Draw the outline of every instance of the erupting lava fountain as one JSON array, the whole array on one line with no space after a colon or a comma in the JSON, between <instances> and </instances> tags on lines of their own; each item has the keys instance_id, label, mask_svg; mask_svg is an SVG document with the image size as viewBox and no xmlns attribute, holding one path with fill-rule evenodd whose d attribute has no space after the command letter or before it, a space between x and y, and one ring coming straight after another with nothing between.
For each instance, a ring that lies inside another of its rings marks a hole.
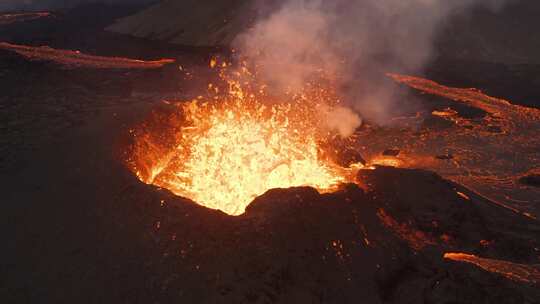
<instances>
[{"instance_id":1,"label":"erupting lava fountain","mask_svg":"<svg viewBox=\"0 0 540 304\"><path fill-rule=\"evenodd\" d=\"M339 107L339 101L332 92L319 85L309 84L302 94L287 94L278 103L267 91L267 86L258 84L255 75L245 67L233 71L229 70L231 65L225 63L220 66L220 78L223 83L219 85L209 84L207 97L200 96L191 102L176 103L174 113L158 120L161 127L153 130L148 123L133 131L134 142L128 161L130 167L141 181L168 189L178 195L189 198L206 207L220 210L231 215L241 215L253 199L273 188L286 188L298 186L311 186L322 192L335 191L340 184L354 181L355 164L347 168L337 165L330 149L329 139L336 135L321 123L321 115L335 107ZM210 66L215 67L217 62L212 61Z\"/></svg>"}]
</instances>

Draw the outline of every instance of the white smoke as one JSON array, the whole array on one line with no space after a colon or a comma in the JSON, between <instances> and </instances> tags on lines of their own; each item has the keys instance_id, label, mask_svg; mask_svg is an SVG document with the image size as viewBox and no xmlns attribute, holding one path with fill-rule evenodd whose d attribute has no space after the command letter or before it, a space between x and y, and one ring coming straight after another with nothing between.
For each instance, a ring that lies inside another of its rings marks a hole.
<instances>
[{"instance_id":1,"label":"white smoke","mask_svg":"<svg viewBox=\"0 0 540 304\"><path fill-rule=\"evenodd\" d=\"M365 118L382 124L388 122L390 114L403 107L384 73L389 72L419 73L433 56L435 37L438 31L453 14L467 10L479 5L492 9L500 9L507 0L325 0L285 0L280 2L278 9L262 18L250 29L237 37L234 44L236 50L258 66L259 73L270 86L278 90L291 90L300 89L311 77L323 71L336 80L343 98L348 106ZM338 126L342 134L348 134L357 127L361 119L351 119L351 112L340 111L347 114ZM332 115L332 123L340 120L338 116ZM346 122L351 123L347 129Z\"/></svg>"},{"instance_id":2,"label":"white smoke","mask_svg":"<svg viewBox=\"0 0 540 304\"><path fill-rule=\"evenodd\" d=\"M356 127L360 126L362 122L361 118L349 108L341 106L328 107L326 106L321 106L319 109L323 119L326 123L326 125L330 130L334 130L340 135L345 138L353 134Z\"/></svg>"}]
</instances>

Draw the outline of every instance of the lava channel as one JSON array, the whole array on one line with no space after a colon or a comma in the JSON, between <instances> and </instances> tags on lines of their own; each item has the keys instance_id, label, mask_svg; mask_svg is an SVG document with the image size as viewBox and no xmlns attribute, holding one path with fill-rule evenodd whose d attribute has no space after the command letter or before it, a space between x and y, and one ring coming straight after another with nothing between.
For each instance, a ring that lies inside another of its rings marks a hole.
<instances>
[{"instance_id":1,"label":"lava channel","mask_svg":"<svg viewBox=\"0 0 540 304\"><path fill-rule=\"evenodd\" d=\"M512 280L536 285L540 284L540 269L529 265L514 263L506 261L479 257L474 255L462 253L445 253L443 258L451 260L468 263L472 264L485 270L486 271L502 275L507 278Z\"/></svg>"},{"instance_id":2,"label":"lava channel","mask_svg":"<svg viewBox=\"0 0 540 304\"><path fill-rule=\"evenodd\" d=\"M21 13L1 14L0 17L0 25L6 25L14 23L19 22L29 21L38 19L51 16L52 14L48 12L33 12L31 13Z\"/></svg>"},{"instance_id":3,"label":"lava channel","mask_svg":"<svg viewBox=\"0 0 540 304\"><path fill-rule=\"evenodd\" d=\"M152 61L148 61L125 58L117 57L107 57L90 55L84 54L78 51L54 49L47 46L42 46L38 47L19 45L4 42L0 42L0 49L2 49L15 52L29 60L42 61L49 61L69 67L84 67L104 69L151 69L160 68L167 64L174 63L175 59L163 59Z\"/></svg>"}]
</instances>

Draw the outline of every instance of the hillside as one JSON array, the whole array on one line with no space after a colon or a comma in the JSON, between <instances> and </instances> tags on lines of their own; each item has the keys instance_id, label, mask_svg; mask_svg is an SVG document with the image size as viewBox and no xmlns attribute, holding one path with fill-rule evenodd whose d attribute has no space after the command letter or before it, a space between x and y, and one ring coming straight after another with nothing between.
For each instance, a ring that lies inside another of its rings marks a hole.
<instances>
[{"instance_id":1,"label":"hillside","mask_svg":"<svg viewBox=\"0 0 540 304\"><path fill-rule=\"evenodd\" d=\"M540 21L537 17L540 13L540 2L520 0L511 4L501 11L495 12L480 8L467 12L459 12L442 26L436 39L437 57L515 64L532 63L540 63L540 57L536 56L540 51L540 35L531 34L531 30L539 27ZM252 23L256 15L251 0L215 1L210 5L205 1L186 0L188 1L166 0L147 9L130 16L118 20L106 29L113 32L154 40L164 41L176 44L195 46L227 46L237 34L243 31Z\"/></svg>"},{"instance_id":2,"label":"hillside","mask_svg":"<svg viewBox=\"0 0 540 304\"><path fill-rule=\"evenodd\" d=\"M225 0L211 1L213 5L208 5L207 1L188 0L184 1L166 0L136 14L119 20L106 29L115 32L155 40L159 40L177 44L195 46L207 46L226 45L232 41L237 34L252 22L254 14L251 10L251 1L241 0Z\"/></svg>"}]
</instances>

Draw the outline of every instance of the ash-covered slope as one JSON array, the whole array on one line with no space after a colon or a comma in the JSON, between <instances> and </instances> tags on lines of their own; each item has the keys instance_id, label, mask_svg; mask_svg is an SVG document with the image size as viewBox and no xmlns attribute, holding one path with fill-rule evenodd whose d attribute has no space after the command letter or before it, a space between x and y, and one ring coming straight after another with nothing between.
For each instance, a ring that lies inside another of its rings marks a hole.
<instances>
[{"instance_id":1,"label":"ash-covered slope","mask_svg":"<svg viewBox=\"0 0 540 304\"><path fill-rule=\"evenodd\" d=\"M251 5L253 1L249 0L232 0L206 1L188 0L184 1L172 0L165 0L137 14L119 20L107 29L111 31L156 40L160 40L178 44L194 46L207 46L226 45L231 42L238 33L243 30L252 22L254 15Z\"/></svg>"}]
</instances>

